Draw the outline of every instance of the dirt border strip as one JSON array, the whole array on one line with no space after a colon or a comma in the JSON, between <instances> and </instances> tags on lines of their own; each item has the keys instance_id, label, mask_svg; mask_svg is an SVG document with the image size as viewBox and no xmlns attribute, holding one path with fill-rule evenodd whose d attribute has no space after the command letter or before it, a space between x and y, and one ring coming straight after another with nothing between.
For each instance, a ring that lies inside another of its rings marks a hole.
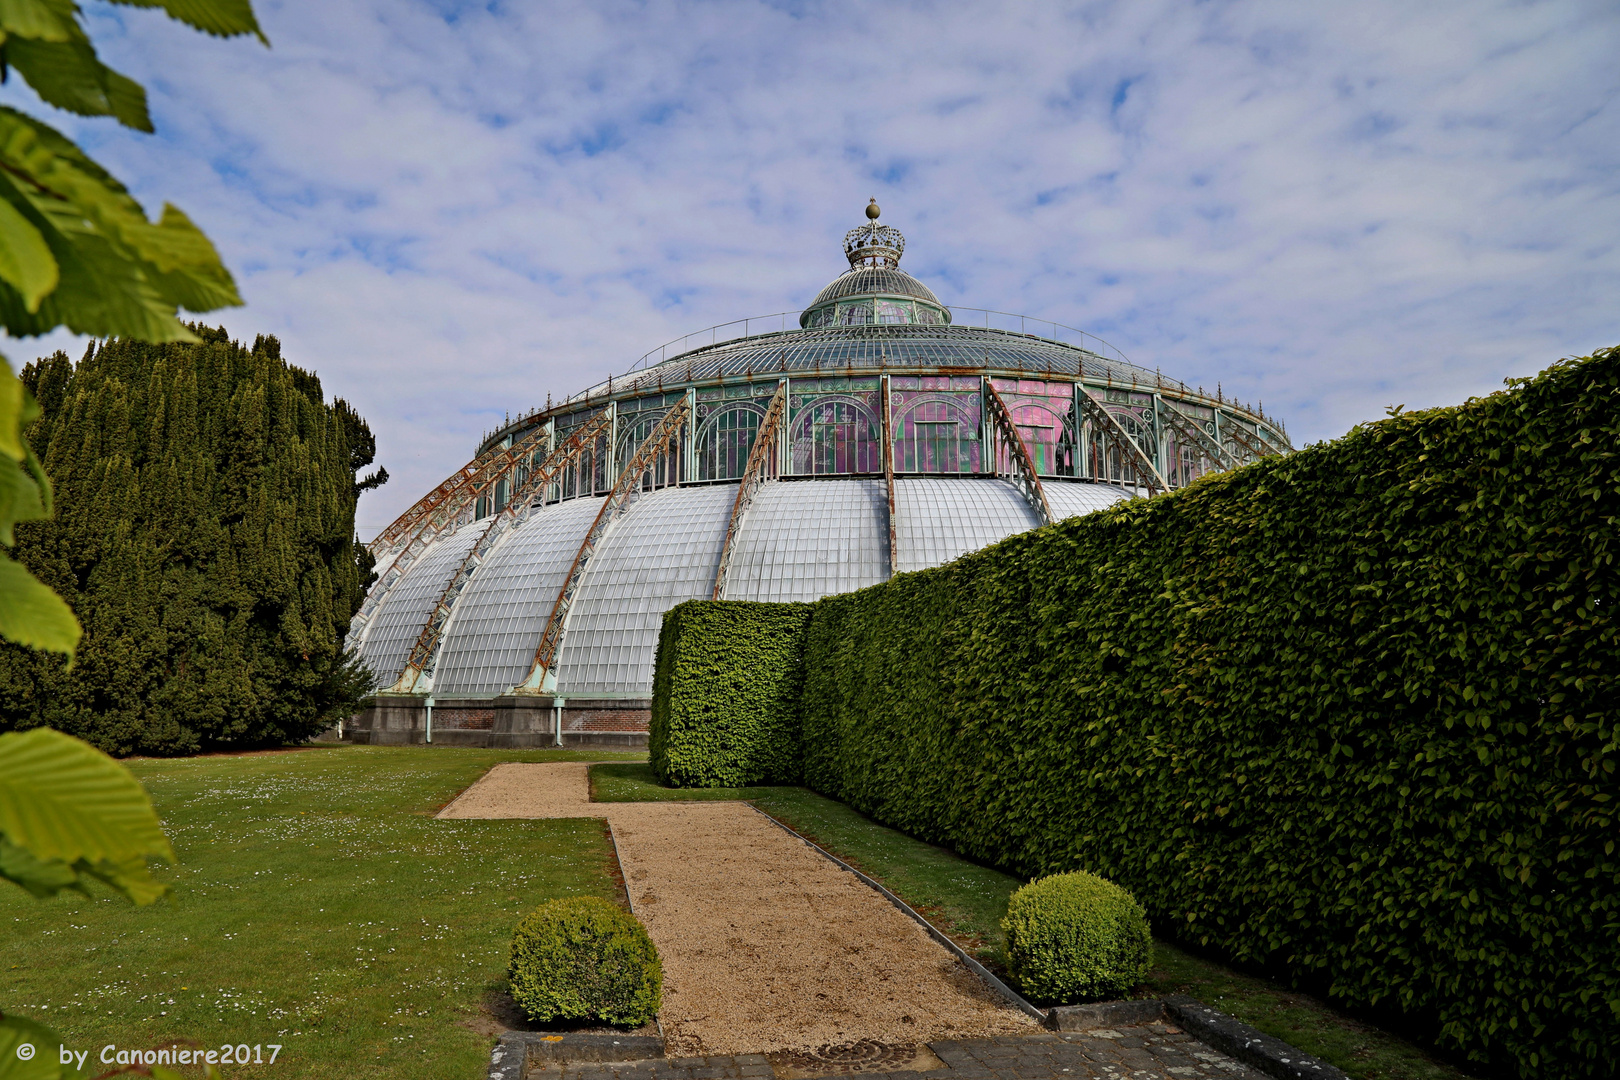
<instances>
[{"instance_id":1,"label":"dirt border strip","mask_svg":"<svg viewBox=\"0 0 1620 1080\"><path fill-rule=\"evenodd\" d=\"M1045 1025L1049 1023L1049 1013L1035 1007L883 885L809 840L749 801L747 805L761 815L873 889L922 927L934 941L947 949L985 982L988 987L1009 1004Z\"/></svg>"},{"instance_id":2,"label":"dirt border strip","mask_svg":"<svg viewBox=\"0 0 1620 1080\"><path fill-rule=\"evenodd\" d=\"M624 882L624 892L626 903L630 909L630 913L640 922L640 917L635 908L629 885L629 879L626 875L620 855L614 830L610 819L602 818L606 825L615 861L619 868L620 879ZM659 1017L656 1013L653 1019L658 1032L658 1039L663 1042L665 1034ZM589 783L587 771L587 784Z\"/></svg>"}]
</instances>

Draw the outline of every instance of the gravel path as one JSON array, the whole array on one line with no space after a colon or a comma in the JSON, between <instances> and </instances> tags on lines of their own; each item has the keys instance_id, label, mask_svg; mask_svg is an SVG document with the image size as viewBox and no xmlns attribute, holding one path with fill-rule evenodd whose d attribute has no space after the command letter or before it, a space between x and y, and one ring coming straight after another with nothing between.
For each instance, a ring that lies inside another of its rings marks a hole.
<instances>
[{"instance_id":1,"label":"gravel path","mask_svg":"<svg viewBox=\"0 0 1620 1080\"><path fill-rule=\"evenodd\" d=\"M605 817L613 828L633 905L661 953L665 975L662 1021L670 1054L732 1054L795 1050L864 1039L906 1044L1033 1032L1035 1021L1001 1003L966 967L881 896L789 835L745 802L590 803L586 763L499 764L437 815L442 818Z\"/></svg>"}]
</instances>

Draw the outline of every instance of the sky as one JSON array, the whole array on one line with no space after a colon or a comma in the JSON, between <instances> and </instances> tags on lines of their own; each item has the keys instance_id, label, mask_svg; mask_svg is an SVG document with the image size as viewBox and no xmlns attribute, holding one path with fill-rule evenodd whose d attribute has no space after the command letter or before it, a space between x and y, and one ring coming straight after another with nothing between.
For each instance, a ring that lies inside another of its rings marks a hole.
<instances>
[{"instance_id":1,"label":"sky","mask_svg":"<svg viewBox=\"0 0 1620 1080\"><path fill-rule=\"evenodd\" d=\"M908 239L903 265L950 304L1035 315L1097 334L1140 365L1265 406L1301 447L1385 415L1387 407L1450 405L1620 340L1620 13L1611 1L1383 0L1331 3L1141 0L1074 3L611 1L473 4L395 0L254 2L270 43L203 36L150 11L85 2L88 25L104 61L148 87L157 134L149 136L44 107L16 77L0 88L0 99L57 124L128 185L153 216L173 201L214 239L247 304L204 317L247 342L264 332L370 421L390 483L362 497L357 525L366 540L472 456L483 431L621 371L671 338L732 319L800 309L845 267L839 244L873 196ZM86 340L61 333L3 344L15 363L63 348L77 359Z\"/></svg>"}]
</instances>

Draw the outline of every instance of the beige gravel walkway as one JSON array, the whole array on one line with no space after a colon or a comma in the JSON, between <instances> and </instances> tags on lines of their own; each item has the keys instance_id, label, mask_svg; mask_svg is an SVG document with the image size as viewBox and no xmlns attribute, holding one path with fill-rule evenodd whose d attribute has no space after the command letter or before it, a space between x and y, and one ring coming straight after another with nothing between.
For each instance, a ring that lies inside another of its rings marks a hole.
<instances>
[{"instance_id":1,"label":"beige gravel walkway","mask_svg":"<svg viewBox=\"0 0 1620 1080\"><path fill-rule=\"evenodd\" d=\"M586 763L514 764L499 764L437 816L444 818L605 817L613 828L633 905L660 951L666 976L661 1019L671 1054L759 1053L868 1039L897 1044L1034 1031L1035 1022L1000 1002L965 966L881 896L780 829L748 804L732 802L590 803Z\"/></svg>"}]
</instances>

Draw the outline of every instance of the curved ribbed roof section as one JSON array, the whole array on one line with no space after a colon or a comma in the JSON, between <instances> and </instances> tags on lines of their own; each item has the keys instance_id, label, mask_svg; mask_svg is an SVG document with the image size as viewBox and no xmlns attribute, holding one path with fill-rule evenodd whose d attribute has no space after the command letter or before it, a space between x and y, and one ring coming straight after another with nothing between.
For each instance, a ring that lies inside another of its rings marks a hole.
<instances>
[{"instance_id":1,"label":"curved ribbed roof section","mask_svg":"<svg viewBox=\"0 0 1620 1080\"><path fill-rule=\"evenodd\" d=\"M398 679L429 615L436 607L453 573L484 531L484 523L475 523L437 541L422 554L396 585L374 620L363 646L362 655L376 678L378 687L388 687Z\"/></svg>"},{"instance_id":2,"label":"curved ribbed roof section","mask_svg":"<svg viewBox=\"0 0 1620 1080\"><path fill-rule=\"evenodd\" d=\"M851 479L834 481L809 480L779 481L763 485L757 492L734 539L726 583L726 599L768 601L808 601L886 581L889 576L886 518L887 491L883 480Z\"/></svg>"},{"instance_id":3,"label":"curved ribbed roof section","mask_svg":"<svg viewBox=\"0 0 1620 1080\"><path fill-rule=\"evenodd\" d=\"M942 308L944 307L932 291L917 279L900 269L887 267L857 267L843 274L828 285L807 307L813 309L837 300L851 297L875 295L916 298Z\"/></svg>"},{"instance_id":4,"label":"curved ribbed roof section","mask_svg":"<svg viewBox=\"0 0 1620 1080\"><path fill-rule=\"evenodd\" d=\"M611 526L592 557L573 602L558 659L558 694L623 694L640 698L651 694L652 668L664 613L683 600L710 598L737 488L735 484L686 488L665 488L644 495Z\"/></svg>"},{"instance_id":5,"label":"curved ribbed roof section","mask_svg":"<svg viewBox=\"0 0 1620 1080\"><path fill-rule=\"evenodd\" d=\"M897 561L896 572L913 571L939 565L999 541L1011 535L1038 527L1041 521L1027 501L1011 484L999 479L953 478L917 478L895 480L896 513L895 518Z\"/></svg>"},{"instance_id":6,"label":"curved ribbed roof section","mask_svg":"<svg viewBox=\"0 0 1620 1080\"><path fill-rule=\"evenodd\" d=\"M600 497L583 497L545 507L511 532L496 549L484 559L456 604L454 616L445 630L445 639L434 677L435 693L476 695L501 694L527 678L541 634L581 543L605 500Z\"/></svg>"},{"instance_id":7,"label":"curved ribbed roof section","mask_svg":"<svg viewBox=\"0 0 1620 1080\"><path fill-rule=\"evenodd\" d=\"M1042 484L1052 516L1057 520L1080 515L1107 508L1131 497L1124 489L1110 484L1046 479Z\"/></svg>"},{"instance_id":8,"label":"curved ribbed roof section","mask_svg":"<svg viewBox=\"0 0 1620 1080\"><path fill-rule=\"evenodd\" d=\"M590 697L649 696L662 614L683 600L710 596L738 486L729 483L660 489L643 495L609 527L588 564L567 621L557 665L558 693ZM729 600L812 600L882 582L890 576L886 485L873 478L820 478L766 483L756 493L734 538L726 592ZM525 679L556 597L603 500L591 495L538 509L488 553L459 598L447 624L432 687L439 698L497 696ZM896 572L935 566L1038 525L1036 513L1006 480L980 477L906 477L895 480ZM361 652L383 688L393 683L449 579L484 529L481 522L436 541L410 568L377 611ZM1113 485L1049 479L1043 483L1054 517L1062 518L1112 505L1128 496Z\"/></svg>"}]
</instances>

